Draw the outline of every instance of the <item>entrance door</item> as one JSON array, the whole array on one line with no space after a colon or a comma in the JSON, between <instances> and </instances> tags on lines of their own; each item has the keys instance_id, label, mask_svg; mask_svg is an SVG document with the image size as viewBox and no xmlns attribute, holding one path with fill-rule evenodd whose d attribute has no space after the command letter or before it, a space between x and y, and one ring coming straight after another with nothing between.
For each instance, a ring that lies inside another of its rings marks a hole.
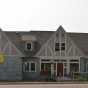
<instances>
[{"instance_id":1,"label":"entrance door","mask_svg":"<svg viewBox=\"0 0 88 88\"><path fill-rule=\"evenodd\" d=\"M62 77L63 75L63 63L57 63L57 76Z\"/></svg>"}]
</instances>

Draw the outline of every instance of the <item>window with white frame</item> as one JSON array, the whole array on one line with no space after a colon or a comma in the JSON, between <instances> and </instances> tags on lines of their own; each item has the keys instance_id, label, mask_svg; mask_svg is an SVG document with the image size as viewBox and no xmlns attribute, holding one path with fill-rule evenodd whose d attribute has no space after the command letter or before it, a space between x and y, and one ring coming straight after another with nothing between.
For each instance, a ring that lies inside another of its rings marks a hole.
<instances>
[{"instance_id":1,"label":"window with white frame","mask_svg":"<svg viewBox=\"0 0 88 88\"><path fill-rule=\"evenodd\" d=\"M34 62L24 62L23 68L24 70L24 72L36 72L36 63Z\"/></svg>"},{"instance_id":2,"label":"window with white frame","mask_svg":"<svg viewBox=\"0 0 88 88\"><path fill-rule=\"evenodd\" d=\"M65 49L65 43L55 43L55 51L61 51L59 50L64 51Z\"/></svg>"}]
</instances>

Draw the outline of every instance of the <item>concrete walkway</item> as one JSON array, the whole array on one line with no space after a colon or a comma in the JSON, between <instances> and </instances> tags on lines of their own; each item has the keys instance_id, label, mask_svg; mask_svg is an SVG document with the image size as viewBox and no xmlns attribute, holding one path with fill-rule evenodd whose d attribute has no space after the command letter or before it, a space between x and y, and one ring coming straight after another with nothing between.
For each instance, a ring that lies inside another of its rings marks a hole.
<instances>
[{"instance_id":1,"label":"concrete walkway","mask_svg":"<svg viewBox=\"0 0 88 88\"><path fill-rule=\"evenodd\" d=\"M0 85L0 88L88 88L88 84L34 84L36 85L32 84L31 85L29 84L23 85L19 84L21 85Z\"/></svg>"}]
</instances>

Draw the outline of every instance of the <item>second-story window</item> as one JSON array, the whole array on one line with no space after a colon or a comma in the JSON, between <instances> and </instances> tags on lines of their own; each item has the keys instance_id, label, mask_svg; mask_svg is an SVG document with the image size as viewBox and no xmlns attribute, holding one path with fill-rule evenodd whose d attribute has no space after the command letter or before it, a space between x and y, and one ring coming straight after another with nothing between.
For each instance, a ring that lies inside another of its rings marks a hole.
<instances>
[{"instance_id":1,"label":"second-story window","mask_svg":"<svg viewBox=\"0 0 88 88\"><path fill-rule=\"evenodd\" d=\"M32 43L30 42L26 42L26 50L32 50Z\"/></svg>"},{"instance_id":2,"label":"second-story window","mask_svg":"<svg viewBox=\"0 0 88 88\"><path fill-rule=\"evenodd\" d=\"M31 48L31 43L27 43L27 49L30 50Z\"/></svg>"},{"instance_id":3,"label":"second-story window","mask_svg":"<svg viewBox=\"0 0 88 88\"><path fill-rule=\"evenodd\" d=\"M65 43L61 43L61 50L65 50Z\"/></svg>"},{"instance_id":4,"label":"second-story window","mask_svg":"<svg viewBox=\"0 0 88 88\"><path fill-rule=\"evenodd\" d=\"M60 43L55 43L55 51L59 51L60 49Z\"/></svg>"},{"instance_id":5,"label":"second-story window","mask_svg":"<svg viewBox=\"0 0 88 88\"><path fill-rule=\"evenodd\" d=\"M60 51L61 49L61 51L65 50L65 43L55 43L55 51Z\"/></svg>"}]
</instances>

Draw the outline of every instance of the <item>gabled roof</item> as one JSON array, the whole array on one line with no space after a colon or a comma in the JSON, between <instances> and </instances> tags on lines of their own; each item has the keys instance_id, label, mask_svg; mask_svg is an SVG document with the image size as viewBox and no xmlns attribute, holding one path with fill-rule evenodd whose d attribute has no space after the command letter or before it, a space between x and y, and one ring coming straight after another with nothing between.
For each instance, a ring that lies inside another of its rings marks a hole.
<instances>
[{"instance_id":1,"label":"gabled roof","mask_svg":"<svg viewBox=\"0 0 88 88\"><path fill-rule=\"evenodd\" d=\"M77 46L78 47L79 47L82 52L86 55L88 55L88 33L67 33L71 38Z\"/></svg>"},{"instance_id":2,"label":"gabled roof","mask_svg":"<svg viewBox=\"0 0 88 88\"><path fill-rule=\"evenodd\" d=\"M23 54L24 52L24 55L30 56L34 56L39 50L41 47L49 38L54 32L55 31L37 31L23 32L17 32L13 31L15 32L9 31L4 31L5 33L8 37L15 45ZM37 47L36 47L35 51L26 51L22 45L22 41L20 41L22 35L32 35L37 38L37 42L36 43ZM18 39L18 40L17 41L17 39Z\"/></svg>"},{"instance_id":3,"label":"gabled roof","mask_svg":"<svg viewBox=\"0 0 88 88\"><path fill-rule=\"evenodd\" d=\"M15 32L9 31L11 32L5 31L4 30L5 33L8 37L14 44L21 52L28 56L34 56L46 42L55 32L56 31L35 31L23 32L19 32L13 31ZM88 33L73 33L67 32L67 36L68 34L69 36L74 42L77 46L77 47L81 49L79 50L83 50L81 51L86 55L88 55ZM29 51L25 51L23 48L22 43L23 42L19 41L22 35L34 35L32 36L36 37L37 40L36 45L37 45L35 51L31 51L33 52ZM58 27L62 30L64 28L62 26ZM16 40L19 39L18 41Z\"/></svg>"}]
</instances>

